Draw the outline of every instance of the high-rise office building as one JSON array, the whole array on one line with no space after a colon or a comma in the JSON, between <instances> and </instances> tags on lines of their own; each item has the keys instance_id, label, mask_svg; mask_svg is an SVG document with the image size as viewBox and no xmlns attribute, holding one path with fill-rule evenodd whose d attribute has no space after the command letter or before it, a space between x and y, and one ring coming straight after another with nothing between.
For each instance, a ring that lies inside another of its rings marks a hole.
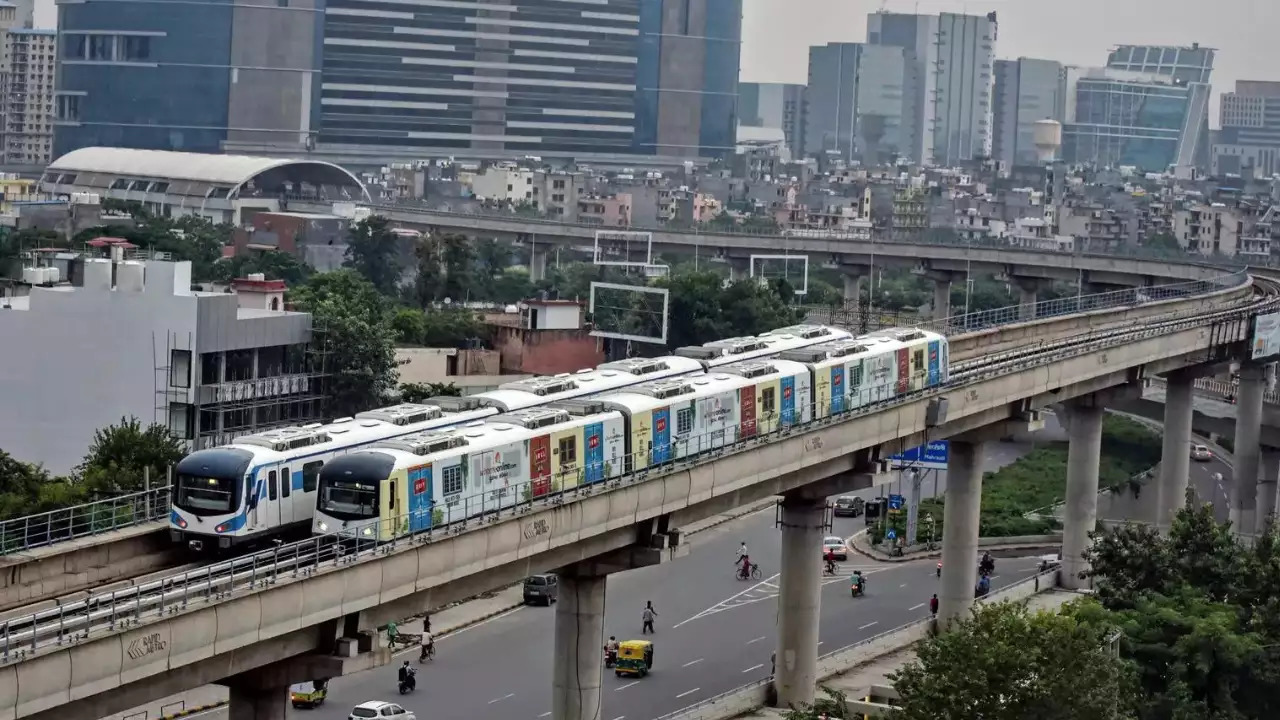
<instances>
[{"instance_id":1,"label":"high-rise office building","mask_svg":"<svg viewBox=\"0 0 1280 720\"><path fill-rule=\"evenodd\" d=\"M1116 47L1109 53L1107 67L1118 70L1163 75L1171 77L1183 84L1195 82L1208 83L1216 55L1216 50L1202 47L1197 43L1188 47L1124 45Z\"/></svg>"},{"instance_id":2,"label":"high-rise office building","mask_svg":"<svg viewBox=\"0 0 1280 720\"><path fill-rule=\"evenodd\" d=\"M992 157L1006 170L1017 165L1037 165L1038 157L1034 142L1034 123L1044 120L1066 121L1066 71L1062 64L1055 61L1029 58L995 61L992 122Z\"/></svg>"},{"instance_id":3,"label":"high-rise office building","mask_svg":"<svg viewBox=\"0 0 1280 720\"><path fill-rule=\"evenodd\" d=\"M901 47L905 54L903 137L910 139L910 157L928 165L949 165L983 156L990 152L992 88L997 23L995 13L979 16L944 13L938 16L878 12L868 15L868 44Z\"/></svg>"},{"instance_id":4,"label":"high-rise office building","mask_svg":"<svg viewBox=\"0 0 1280 720\"><path fill-rule=\"evenodd\" d=\"M844 159L875 160L882 153L901 144L900 132L904 111L903 85L906 69L903 48L854 43L831 43L810 48L804 131L805 154L811 155L835 151Z\"/></svg>"},{"instance_id":5,"label":"high-rise office building","mask_svg":"<svg viewBox=\"0 0 1280 720\"><path fill-rule=\"evenodd\" d=\"M1212 151L1212 170L1214 174L1236 174L1268 177L1280 172L1280 82L1240 80L1236 82L1234 92L1223 93L1220 102L1220 118L1221 130Z\"/></svg>"},{"instance_id":6,"label":"high-rise office building","mask_svg":"<svg viewBox=\"0 0 1280 720\"><path fill-rule=\"evenodd\" d=\"M740 126L782 129L788 146L797 153L803 150L798 143L804 116L805 86L797 84L739 82L738 118Z\"/></svg>"},{"instance_id":7,"label":"high-rise office building","mask_svg":"<svg viewBox=\"0 0 1280 720\"><path fill-rule=\"evenodd\" d=\"M54 88L57 36L56 30L24 28L3 30L3 96L0 101L3 106L3 160L6 164L47 165L52 158L54 107Z\"/></svg>"},{"instance_id":8,"label":"high-rise office building","mask_svg":"<svg viewBox=\"0 0 1280 720\"><path fill-rule=\"evenodd\" d=\"M170 0L86 0L59 6L62 39L59 153L92 144L195 151L292 152L307 148L320 157L356 162L446 155L481 158L533 154L584 158L636 154L686 157L731 152L735 144L742 0L523 0L519 3L400 0L393 4L356 0L284 0L271 4L193 4Z\"/></svg>"}]
</instances>

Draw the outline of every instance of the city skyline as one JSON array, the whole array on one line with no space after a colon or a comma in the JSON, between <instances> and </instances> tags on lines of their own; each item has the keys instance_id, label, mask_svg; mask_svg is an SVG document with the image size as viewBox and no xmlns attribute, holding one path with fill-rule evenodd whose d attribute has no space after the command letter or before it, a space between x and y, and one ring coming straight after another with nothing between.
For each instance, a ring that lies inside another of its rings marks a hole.
<instances>
[{"instance_id":1,"label":"city skyline","mask_svg":"<svg viewBox=\"0 0 1280 720\"><path fill-rule=\"evenodd\" d=\"M932 14L952 12L984 15L995 10L1000 24L995 54L1002 59L1025 57L1055 60L1068 65L1105 66L1109 49L1124 44L1189 45L1195 42L1218 49L1212 80L1211 123L1218 127L1219 95L1233 88L1236 80L1280 80L1273 68L1280 67L1280 49L1267 43L1262 28L1280 26L1280 3L1264 3L1253 0L1226 0L1221 4L1239 7L1239 13L1223 12L1221 5L1207 6L1192 0L1162 0L1157 11L1155 0L1134 0L1121 4L1090 0L1063 5L1041 0L911 0L886 0L882 3L850 3L837 0L805 0L801 3L778 0L750 0L744 7L741 81L805 83L809 46L835 42L862 42L866 36L867 14L882 8L891 12ZM779 36L794 38L794 42L778 42Z\"/></svg>"}]
</instances>

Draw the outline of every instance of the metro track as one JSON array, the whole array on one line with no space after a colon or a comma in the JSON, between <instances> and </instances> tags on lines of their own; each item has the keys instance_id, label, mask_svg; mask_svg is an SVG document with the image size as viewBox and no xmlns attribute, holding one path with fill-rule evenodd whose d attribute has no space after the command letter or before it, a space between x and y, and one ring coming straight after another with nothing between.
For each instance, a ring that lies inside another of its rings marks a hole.
<instances>
[{"instance_id":1,"label":"metro track","mask_svg":"<svg viewBox=\"0 0 1280 720\"><path fill-rule=\"evenodd\" d=\"M354 563L374 544L357 545L354 553L332 538L318 537L227 560L218 561L199 567L182 566L154 572L109 586L40 602L0 614L0 664L22 659L45 645L75 643L101 631L114 631L136 626L151 618L180 613L194 602L216 602L244 589L269 587L280 581L309 576L326 567ZM1253 276L1254 296L1217 310L1173 312L1153 317L1136 327L1105 329L953 364L950 381L944 386L896 397L891 401L850 412L844 421L928 396L952 392L979 381L1133 341L1222 322L1243 320L1253 313L1280 308L1280 280ZM378 547L376 553L386 555L407 543L424 543L466 531L468 521L459 521L455 527L447 526L418 537L396 541ZM564 500L563 496L549 496L539 499L546 504ZM469 519L472 524L494 522L498 517ZM807 430L802 426L790 432Z\"/></svg>"}]
</instances>

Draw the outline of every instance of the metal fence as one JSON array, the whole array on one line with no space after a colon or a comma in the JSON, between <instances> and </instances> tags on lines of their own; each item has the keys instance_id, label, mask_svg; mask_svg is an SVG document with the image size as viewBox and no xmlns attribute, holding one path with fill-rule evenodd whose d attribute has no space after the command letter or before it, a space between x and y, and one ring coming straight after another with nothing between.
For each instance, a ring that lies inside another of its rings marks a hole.
<instances>
[{"instance_id":1,"label":"metal fence","mask_svg":"<svg viewBox=\"0 0 1280 720\"><path fill-rule=\"evenodd\" d=\"M169 486L164 486L144 491L0 522L0 556L33 549L167 518L170 511Z\"/></svg>"},{"instance_id":2,"label":"metal fence","mask_svg":"<svg viewBox=\"0 0 1280 720\"><path fill-rule=\"evenodd\" d=\"M412 533L405 532L414 518L394 518L373 524L367 536L362 527L354 536L333 534L317 536L267 551L110 592L101 593L45 611L12 618L0 624L0 650L3 663L22 658L41 647L78 641L97 631L111 631L184 609L192 602L215 603L241 591L255 592L285 579L308 577L325 569L381 558L404 548L446 540L459 534L619 488L649 481L656 477L683 471L795 435L838 424L907 403L930 399L964 385L1149 337L1154 337L1258 310L1261 302L1244 307L1211 312L1188 311L1150 320L1142 326L1092 331L1068 340L1045 343L1034 350L1022 349L995 354L952 373L958 384L923 388L791 425L757 426L755 435L740 434L733 442L712 441L706 449L624 474L596 483L569 486L564 475L548 489L529 483L502 494L484 492L467 501L464 517ZM1267 299L1268 307L1277 299Z\"/></svg>"}]
</instances>

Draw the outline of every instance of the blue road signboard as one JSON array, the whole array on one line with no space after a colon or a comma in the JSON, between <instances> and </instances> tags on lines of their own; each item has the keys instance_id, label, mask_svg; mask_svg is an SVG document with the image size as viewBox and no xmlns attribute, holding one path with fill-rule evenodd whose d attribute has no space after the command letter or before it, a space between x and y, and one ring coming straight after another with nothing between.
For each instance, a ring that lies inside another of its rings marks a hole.
<instances>
[{"instance_id":1,"label":"blue road signboard","mask_svg":"<svg viewBox=\"0 0 1280 720\"><path fill-rule=\"evenodd\" d=\"M904 496L897 494L891 494L888 498L889 508L892 510L899 510L903 508L904 504Z\"/></svg>"},{"instance_id":2,"label":"blue road signboard","mask_svg":"<svg viewBox=\"0 0 1280 720\"><path fill-rule=\"evenodd\" d=\"M948 464L949 452L949 441L937 441L929 443L924 449L917 447L890 458L894 468L915 467L929 469L938 469L945 470Z\"/></svg>"},{"instance_id":3,"label":"blue road signboard","mask_svg":"<svg viewBox=\"0 0 1280 720\"><path fill-rule=\"evenodd\" d=\"M897 538L895 529L890 528L885 531L885 538L888 540L895 540Z\"/></svg>"}]
</instances>

